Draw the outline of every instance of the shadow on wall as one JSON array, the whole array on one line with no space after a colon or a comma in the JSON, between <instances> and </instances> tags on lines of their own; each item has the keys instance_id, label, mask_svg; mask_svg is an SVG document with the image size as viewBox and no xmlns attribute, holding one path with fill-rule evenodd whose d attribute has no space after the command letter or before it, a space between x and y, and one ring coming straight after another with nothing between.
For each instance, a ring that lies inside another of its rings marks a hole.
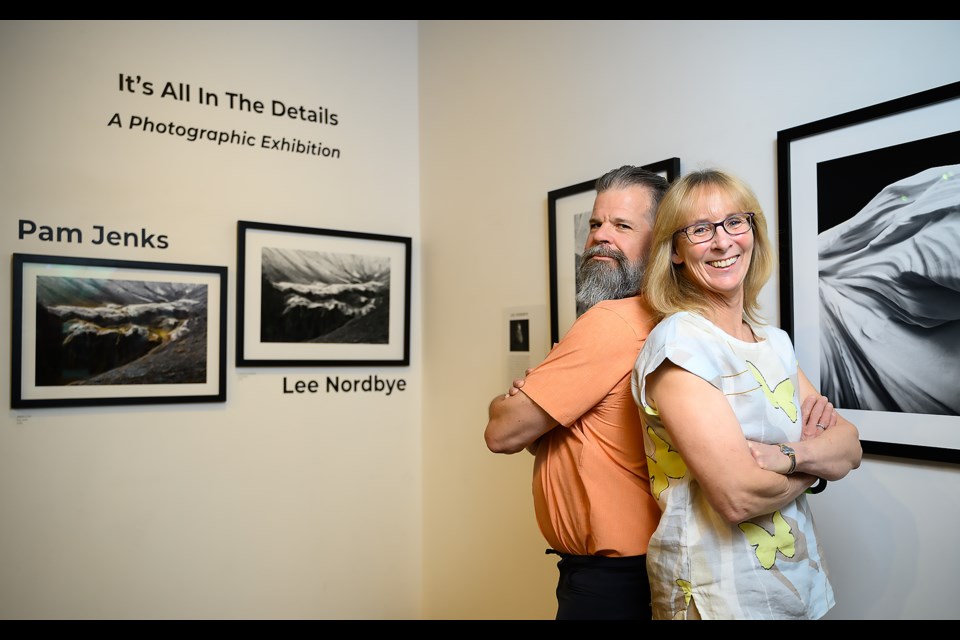
<instances>
[{"instance_id":1,"label":"shadow on wall","mask_svg":"<svg viewBox=\"0 0 960 640\"><path fill-rule=\"evenodd\" d=\"M903 618L905 607L904 595L914 591L920 572L917 525L913 510L900 500L900 496L885 485L885 465L903 463L898 459L864 455L862 467L850 473L857 474L858 482L841 481L830 484L825 491L809 501L816 521L837 603L824 619L894 620ZM882 549L886 557L874 558L864 555L867 549ZM855 567L843 574L836 572L839 567Z\"/></svg>"}]
</instances>

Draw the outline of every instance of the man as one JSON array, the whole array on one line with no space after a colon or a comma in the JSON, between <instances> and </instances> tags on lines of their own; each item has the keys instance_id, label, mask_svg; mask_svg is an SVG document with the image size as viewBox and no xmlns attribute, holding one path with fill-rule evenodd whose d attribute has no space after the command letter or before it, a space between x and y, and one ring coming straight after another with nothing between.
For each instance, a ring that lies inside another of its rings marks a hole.
<instances>
[{"instance_id":1,"label":"man","mask_svg":"<svg viewBox=\"0 0 960 640\"><path fill-rule=\"evenodd\" d=\"M651 619L649 589L645 563L646 545L660 518L660 509L651 495L639 413L631 394L630 379L635 360L653 323L639 291L656 208L669 183L657 174L627 164L598 178L589 232L578 274L578 302L589 309L580 316L543 362L505 394L492 400L484 439L494 453L517 453L526 448L535 453L533 492L537 523L551 547L547 552L560 555L557 619Z\"/></svg>"}]
</instances>

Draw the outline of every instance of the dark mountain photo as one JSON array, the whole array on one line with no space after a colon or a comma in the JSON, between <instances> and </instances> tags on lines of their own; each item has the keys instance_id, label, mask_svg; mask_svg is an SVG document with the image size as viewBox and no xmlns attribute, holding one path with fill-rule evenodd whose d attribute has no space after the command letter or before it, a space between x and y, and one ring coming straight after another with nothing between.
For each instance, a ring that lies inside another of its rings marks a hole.
<instances>
[{"instance_id":1,"label":"dark mountain photo","mask_svg":"<svg viewBox=\"0 0 960 640\"><path fill-rule=\"evenodd\" d=\"M207 285L180 283L41 276L37 278L37 302L36 385L51 386L72 384L105 385L206 383L207 303Z\"/></svg>"},{"instance_id":2,"label":"dark mountain photo","mask_svg":"<svg viewBox=\"0 0 960 640\"><path fill-rule=\"evenodd\" d=\"M263 248L262 253L261 298L261 338L262 342L384 344L389 342L390 258L275 248Z\"/></svg>"}]
</instances>

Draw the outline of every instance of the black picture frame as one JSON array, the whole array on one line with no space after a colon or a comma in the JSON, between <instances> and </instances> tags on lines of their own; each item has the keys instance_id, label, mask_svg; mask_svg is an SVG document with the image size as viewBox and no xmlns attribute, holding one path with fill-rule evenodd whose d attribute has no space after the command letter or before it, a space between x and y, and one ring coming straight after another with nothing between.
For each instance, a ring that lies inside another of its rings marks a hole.
<instances>
[{"instance_id":1,"label":"black picture frame","mask_svg":"<svg viewBox=\"0 0 960 640\"><path fill-rule=\"evenodd\" d=\"M841 412L859 427L864 453L928 461L960 463L960 416L932 405L911 410L882 403L899 403L901 398L921 398L907 389L911 376L884 363L895 382L884 383L878 362L865 355L880 335L898 335L904 322L896 313L875 311L877 323L856 320L858 309L871 308L840 292L839 282L848 290L854 279L870 275L870 269L856 269L855 260L879 260L894 242L917 241L907 223L920 228L919 214L912 214L913 222L903 223L908 207L918 209L931 200L930 185L939 189L939 179L960 178L936 171L945 164L960 165L960 81L777 132L780 275L780 325L793 338L801 368L818 389L837 403ZM898 360L923 361L921 354L901 342L888 350ZM870 362L872 384L855 385L860 376L848 371ZM944 359L956 372L960 356L954 340ZM884 285L869 285L859 290L876 298ZM960 196L948 198L955 221ZM960 318L949 322L950 335L957 336ZM941 371L953 386L957 390L957 376ZM940 354L932 356L929 366L935 367ZM933 212L919 212L932 220ZM848 306L836 307L835 299ZM890 222L898 214L896 226Z\"/></svg>"},{"instance_id":2,"label":"black picture frame","mask_svg":"<svg viewBox=\"0 0 960 640\"><path fill-rule=\"evenodd\" d=\"M227 267L15 253L12 257L12 324L11 405L13 409L213 402L226 401L226 349Z\"/></svg>"},{"instance_id":3,"label":"black picture frame","mask_svg":"<svg viewBox=\"0 0 960 640\"><path fill-rule=\"evenodd\" d=\"M238 224L238 260L236 362L238 367L320 366L333 367L360 366L406 366L410 364L411 238L407 237L241 220Z\"/></svg>"},{"instance_id":4,"label":"black picture frame","mask_svg":"<svg viewBox=\"0 0 960 640\"><path fill-rule=\"evenodd\" d=\"M577 318L576 297L577 291L576 272L586 237L586 227L593 204L595 183L599 177L548 192L548 211L551 344L555 344ZM670 183L680 175L680 158L674 157L665 160L643 165L642 168L663 175ZM570 260L564 259L565 265L560 264L561 251L570 256Z\"/></svg>"}]
</instances>

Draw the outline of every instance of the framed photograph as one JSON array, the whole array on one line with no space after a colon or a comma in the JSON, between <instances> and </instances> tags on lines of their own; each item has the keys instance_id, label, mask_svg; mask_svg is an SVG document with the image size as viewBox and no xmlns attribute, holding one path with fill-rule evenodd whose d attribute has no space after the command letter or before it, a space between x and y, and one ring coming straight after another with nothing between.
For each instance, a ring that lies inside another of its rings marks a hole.
<instances>
[{"instance_id":1,"label":"framed photograph","mask_svg":"<svg viewBox=\"0 0 960 640\"><path fill-rule=\"evenodd\" d=\"M226 401L226 267L18 254L13 254L13 295L11 408L214 402Z\"/></svg>"},{"instance_id":2,"label":"framed photograph","mask_svg":"<svg viewBox=\"0 0 960 640\"><path fill-rule=\"evenodd\" d=\"M237 366L407 366L410 360L411 238L405 237L242 221L238 222Z\"/></svg>"},{"instance_id":3,"label":"framed photograph","mask_svg":"<svg viewBox=\"0 0 960 640\"><path fill-rule=\"evenodd\" d=\"M576 276L589 229L588 225L594 202L596 181L599 177L590 180L548 192L548 216L549 238L551 334L551 344L556 343L582 312L578 310L576 301L577 289ZM675 157L641 167L664 176L670 183L680 174L680 159Z\"/></svg>"},{"instance_id":4,"label":"framed photograph","mask_svg":"<svg viewBox=\"0 0 960 640\"><path fill-rule=\"evenodd\" d=\"M957 82L778 132L778 166L781 291L780 323L793 338L801 368L812 382L859 430L866 453L960 464L960 250L960 86Z\"/></svg>"}]
</instances>

